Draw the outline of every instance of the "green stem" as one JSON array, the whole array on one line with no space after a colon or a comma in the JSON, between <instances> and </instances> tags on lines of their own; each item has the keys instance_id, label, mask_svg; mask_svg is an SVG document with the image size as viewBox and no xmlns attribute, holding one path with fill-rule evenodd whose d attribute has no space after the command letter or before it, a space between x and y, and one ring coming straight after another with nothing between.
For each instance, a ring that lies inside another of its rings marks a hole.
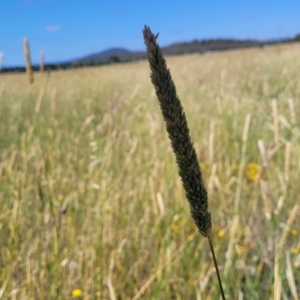
<instances>
[{"instance_id":1,"label":"green stem","mask_svg":"<svg viewBox=\"0 0 300 300\"><path fill-rule=\"evenodd\" d=\"M213 258L215 268L217 275L219 286L221 294L223 300L226 300L222 285L222 283L220 275L218 268L217 262L213 246L210 234L209 234L207 238L208 238L208 243L209 241L210 248Z\"/></svg>"}]
</instances>

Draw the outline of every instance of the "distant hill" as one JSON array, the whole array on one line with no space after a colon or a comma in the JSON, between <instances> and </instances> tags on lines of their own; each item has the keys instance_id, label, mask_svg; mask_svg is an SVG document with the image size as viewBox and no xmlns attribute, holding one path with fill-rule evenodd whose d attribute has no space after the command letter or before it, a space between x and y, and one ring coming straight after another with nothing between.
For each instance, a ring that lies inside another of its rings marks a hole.
<instances>
[{"instance_id":1,"label":"distant hill","mask_svg":"<svg viewBox=\"0 0 300 300\"><path fill-rule=\"evenodd\" d=\"M267 45L282 43L286 43L300 41L300 35L298 35L293 39L284 39L268 41L248 40L222 39L196 40L189 42L176 43L166 47L162 47L162 52L166 55L178 55L196 53L203 53L215 51L220 51L236 49L255 47L263 47ZM100 64L124 62L132 61L146 58L146 52L140 52L130 51L126 49L122 48L113 48L105 51L90 55L73 61L72 63L76 65L86 64L91 65L96 65Z\"/></svg>"},{"instance_id":2,"label":"distant hill","mask_svg":"<svg viewBox=\"0 0 300 300\"><path fill-rule=\"evenodd\" d=\"M199 54L210 52L255 47L263 47L267 45L279 44L296 42L300 42L300 33L293 38L289 39L281 39L265 41L251 40L223 39L218 39L196 40L189 42L175 43L166 47L162 47L162 50L165 55L180 55L194 53L201 53ZM49 70L73 68L87 66L95 66L107 64L127 62L139 60L146 58L146 53L141 51L130 51L124 48L111 48L104 51L88 55L81 58L71 60L66 62L53 64L47 64L44 69ZM22 72L26 69L23 67L7 68L3 68L1 72ZM33 70L38 70L38 66L33 66Z\"/></svg>"},{"instance_id":3,"label":"distant hill","mask_svg":"<svg viewBox=\"0 0 300 300\"><path fill-rule=\"evenodd\" d=\"M265 43L254 40L245 40L223 39L212 39L210 40L200 40L202 41L195 40L191 42L187 43L179 43L173 44L167 47L162 48L163 53L167 55L174 55L190 53L203 53L215 51L222 51L226 50L242 48L257 47L264 45Z\"/></svg>"},{"instance_id":4,"label":"distant hill","mask_svg":"<svg viewBox=\"0 0 300 300\"><path fill-rule=\"evenodd\" d=\"M84 64L91 65L95 65L113 63L114 63L137 60L137 59L146 58L145 52L130 51L124 48L111 48L104 51L96 53L77 59L73 60L71 63L74 65L80 65Z\"/></svg>"},{"instance_id":5,"label":"distant hill","mask_svg":"<svg viewBox=\"0 0 300 300\"><path fill-rule=\"evenodd\" d=\"M130 53L130 51L126 49L122 48L112 48L101 52L92 54L84 57L79 60L83 61L86 60L101 59L105 59L109 58L113 56L122 56Z\"/></svg>"},{"instance_id":6,"label":"distant hill","mask_svg":"<svg viewBox=\"0 0 300 300\"><path fill-rule=\"evenodd\" d=\"M162 47L162 50L165 55L175 55L195 53L203 53L211 51L218 51L241 48L254 47L260 46L263 43L253 40L245 40L245 41L230 39L218 39L216 40L203 40L201 41L195 40L191 42L176 43L166 47ZM74 63L86 63L115 62L130 61L147 57L145 52L140 52L130 51L126 49L122 48L112 48L105 51L89 55L82 58L71 61Z\"/></svg>"}]
</instances>

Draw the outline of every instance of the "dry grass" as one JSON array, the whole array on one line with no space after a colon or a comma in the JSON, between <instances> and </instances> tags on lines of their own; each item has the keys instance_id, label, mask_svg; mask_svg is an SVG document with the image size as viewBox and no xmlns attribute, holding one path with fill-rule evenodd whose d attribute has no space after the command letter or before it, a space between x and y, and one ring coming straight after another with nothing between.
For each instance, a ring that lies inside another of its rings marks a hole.
<instances>
[{"instance_id":1,"label":"dry grass","mask_svg":"<svg viewBox=\"0 0 300 300\"><path fill-rule=\"evenodd\" d=\"M30 85L31 84L34 82L33 71L31 63L31 56L30 51L29 42L27 38L24 38L24 53L26 65L26 71L28 75Z\"/></svg>"},{"instance_id":2,"label":"dry grass","mask_svg":"<svg viewBox=\"0 0 300 300\"><path fill-rule=\"evenodd\" d=\"M25 74L0 76L0 295L4 299L72 299L72 290L81 289L83 299L218 299L219 291L208 247L190 217L182 187L154 92L151 86L147 61L137 63L78 70L53 72L49 75L35 74L35 85L29 86ZM213 220L212 234L222 275L225 292L229 298L264 299L285 297L298 299L300 291L300 223L298 202L299 186L300 122L299 118L300 96L300 45L283 46L203 55L167 57L167 61L185 110L208 190Z\"/></svg>"},{"instance_id":3,"label":"dry grass","mask_svg":"<svg viewBox=\"0 0 300 300\"><path fill-rule=\"evenodd\" d=\"M39 69L41 73L44 73L44 63L45 57L44 59L45 54L44 56L44 51L40 51L40 64Z\"/></svg>"}]
</instances>

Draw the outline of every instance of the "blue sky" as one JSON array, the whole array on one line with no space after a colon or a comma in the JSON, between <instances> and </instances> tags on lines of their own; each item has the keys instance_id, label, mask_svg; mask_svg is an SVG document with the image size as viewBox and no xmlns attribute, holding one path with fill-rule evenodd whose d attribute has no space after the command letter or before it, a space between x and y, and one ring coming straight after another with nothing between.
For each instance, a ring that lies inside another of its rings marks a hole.
<instances>
[{"instance_id":1,"label":"blue sky","mask_svg":"<svg viewBox=\"0 0 300 300\"><path fill-rule=\"evenodd\" d=\"M3 66L24 65L23 46L23 38L28 36L33 64L38 63L40 50L44 50L46 63L63 61L81 57L113 47L122 47L132 50L144 50L142 35L142 29L145 24L149 25L153 32L160 32L159 42L162 47L175 42L190 41L195 39L212 38L269 39L285 37L293 37L300 32L300 0L292 0L180 0L84 0L0 0L0 52L4 52Z\"/></svg>"}]
</instances>

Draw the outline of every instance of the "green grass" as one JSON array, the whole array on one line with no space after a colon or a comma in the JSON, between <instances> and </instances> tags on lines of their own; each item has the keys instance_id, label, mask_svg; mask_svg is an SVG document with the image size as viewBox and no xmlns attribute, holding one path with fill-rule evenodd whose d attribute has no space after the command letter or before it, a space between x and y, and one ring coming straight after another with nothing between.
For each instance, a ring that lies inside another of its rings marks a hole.
<instances>
[{"instance_id":1,"label":"green grass","mask_svg":"<svg viewBox=\"0 0 300 300\"><path fill-rule=\"evenodd\" d=\"M0 293L3 299L71 299L73 289L82 289L82 299L219 299L219 289L207 241L198 233L191 217L156 97L150 82L148 63L144 61L136 63L56 72L43 76L35 74L35 84L30 87L25 74L0 75ZM213 239L227 299L236 299L243 293L245 299L269 299L276 295L290 299L300 292L300 236L300 210L297 206L300 190L299 180L300 130L300 46L295 44L268 48L166 58L187 116L191 134L203 171L209 194L209 206L213 220ZM276 99L278 111L279 144L274 144L274 117L272 111L272 99ZM248 163L256 163L261 172L258 180L252 180L247 173ZM264 168L257 141L262 140L269 158ZM247 138L242 139L247 114L251 116ZM295 107L295 118L288 103L291 97Z\"/></svg>"}]
</instances>

